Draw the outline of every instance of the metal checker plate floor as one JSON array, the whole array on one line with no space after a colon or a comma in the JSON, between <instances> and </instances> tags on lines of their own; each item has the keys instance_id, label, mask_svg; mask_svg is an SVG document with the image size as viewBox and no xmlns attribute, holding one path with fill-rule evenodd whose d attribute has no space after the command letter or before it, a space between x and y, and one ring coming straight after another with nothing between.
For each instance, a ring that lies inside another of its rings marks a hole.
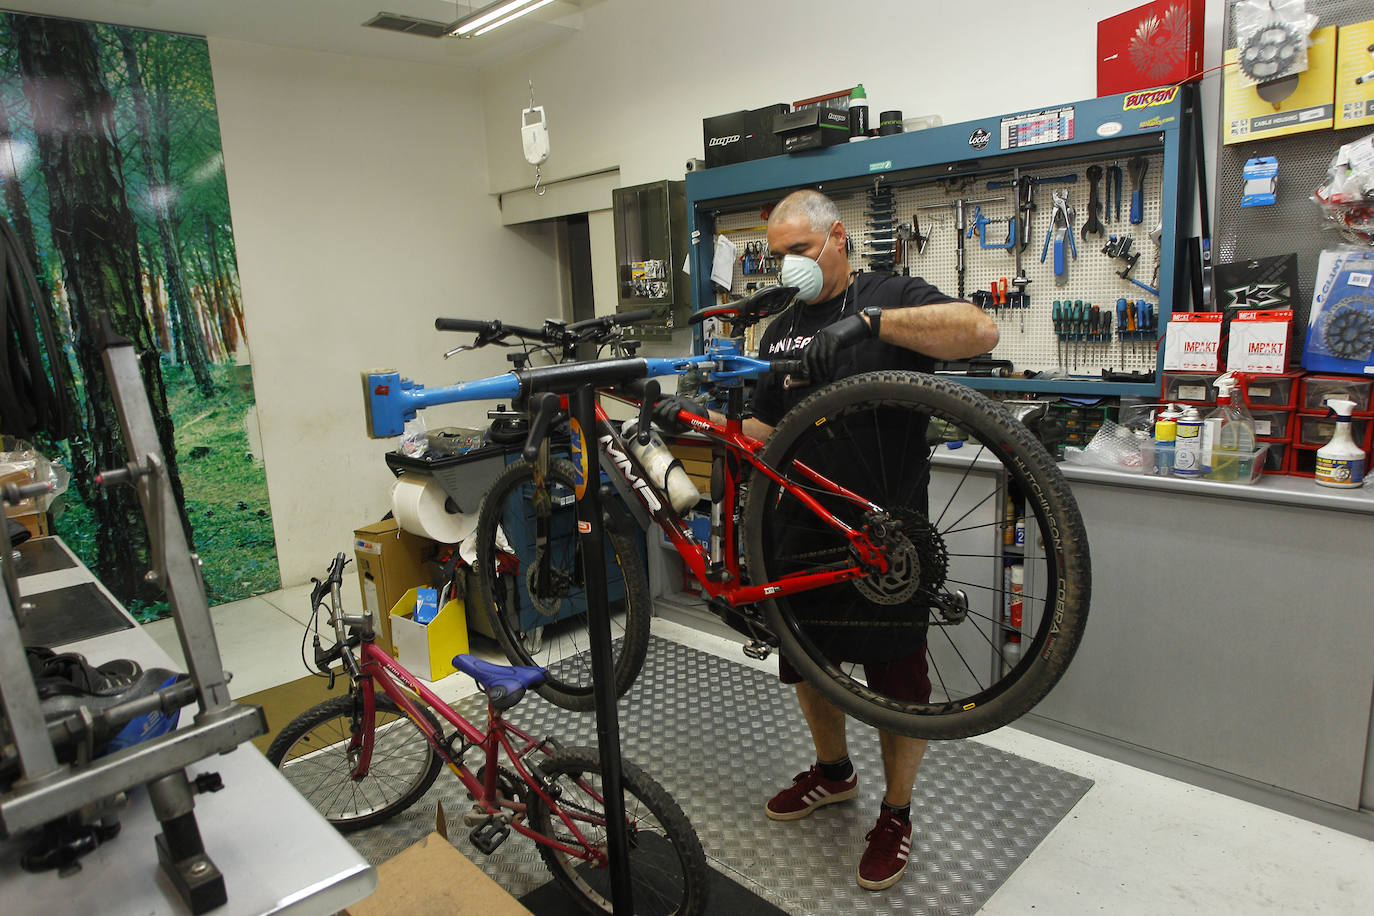
<instances>
[{"instance_id":1,"label":"metal checker plate floor","mask_svg":"<svg viewBox=\"0 0 1374 916\"><path fill-rule=\"evenodd\" d=\"M876 894L857 887L855 873L865 834L875 822L884 786L876 732L862 724L850 727L849 748L861 781L858 800L822 808L806 819L774 823L764 815L763 803L813 760L814 750L793 693L772 675L657 637L652 637L644 670L619 707L623 752L666 788L691 819L713 867L791 914L975 913L1093 784L1091 780L970 741L932 742L920 771L912 804L913 850L907 873L897 885ZM457 778L444 772L423 800L387 823L348 836L357 849L376 865L433 831L436 803L442 802L455 845L517 898L551 879L533 844L517 834L487 857L470 845L461 817L471 804ZM596 744L593 715L564 711L531 694L511 715L512 722L536 735L552 734L565 744ZM476 695L454 706L477 724L484 721L486 704Z\"/></svg>"}]
</instances>

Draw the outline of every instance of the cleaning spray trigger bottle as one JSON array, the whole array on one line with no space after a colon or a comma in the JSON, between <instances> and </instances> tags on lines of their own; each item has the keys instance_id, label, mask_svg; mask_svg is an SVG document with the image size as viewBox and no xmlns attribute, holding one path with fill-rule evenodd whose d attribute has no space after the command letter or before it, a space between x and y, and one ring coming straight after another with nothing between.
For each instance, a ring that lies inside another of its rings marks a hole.
<instances>
[{"instance_id":1,"label":"cleaning spray trigger bottle","mask_svg":"<svg viewBox=\"0 0 1374 916\"><path fill-rule=\"evenodd\" d=\"M1330 441L1316 452L1315 480L1318 484L1331 487L1354 488L1363 485L1366 462L1366 453L1355 444L1351 431L1351 415L1356 406L1353 401L1333 398L1326 401L1327 406L1334 412L1336 419L1336 429Z\"/></svg>"},{"instance_id":2,"label":"cleaning spray trigger bottle","mask_svg":"<svg viewBox=\"0 0 1374 916\"><path fill-rule=\"evenodd\" d=\"M1242 461L1249 461L1255 450L1255 421L1245 406L1239 390L1239 383L1234 373L1229 372L1216 379L1219 407L1206 417L1204 424L1202 449L1205 474L1211 479L1232 481L1240 479Z\"/></svg>"}]
</instances>

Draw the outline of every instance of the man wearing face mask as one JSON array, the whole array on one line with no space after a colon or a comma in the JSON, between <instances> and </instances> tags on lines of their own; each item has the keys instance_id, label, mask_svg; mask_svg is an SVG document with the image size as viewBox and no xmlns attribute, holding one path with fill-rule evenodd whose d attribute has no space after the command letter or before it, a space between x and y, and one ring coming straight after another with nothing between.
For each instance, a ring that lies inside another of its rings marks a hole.
<instances>
[{"instance_id":1,"label":"man wearing face mask","mask_svg":"<svg viewBox=\"0 0 1374 916\"><path fill-rule=\"evenodd\" d=\"M846 249L847 234L833 201L816 191L804 190L790 194L770 213L767 234L770 252L782 259L780 281L799 290L794 305L775 319L762 335L759 356L765 359L804 359L813 386L863 372L887 369L933 371L933 360L960 360L992 350L999 338L996 324L973 304L953 300L920 278L851 271ZM801 819L819 807L856 797L857 777L848 756L844 715L801 678L784 657L779 659L781 680L794 685L816 749L816 762L767 803L766 815L778 821ZM875 891L896 884L906 869L911 843L910 799L927 742L879 731L886 790L876 826L870 832L858 868L858 884ZM868 681L889 696L923 702L929 699L931 688L923 643L916 651L894 660L864 665ZM784 388L781 377L762 377L750 405L754 416L745 431L764 439L783 415L815 387ZM926 473L923 455L901 456L914 476ZM917 496L924 511L925 494Z\"/></svg>"}]
</instances>

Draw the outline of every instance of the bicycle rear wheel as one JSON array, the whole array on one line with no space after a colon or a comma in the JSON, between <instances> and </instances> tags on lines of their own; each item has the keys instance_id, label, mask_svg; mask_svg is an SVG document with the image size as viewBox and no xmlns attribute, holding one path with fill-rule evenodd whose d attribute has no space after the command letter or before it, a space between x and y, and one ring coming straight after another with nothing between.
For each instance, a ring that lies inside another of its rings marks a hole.
<instances>
[{"instance_id":1,"label":"bicycle rear wheel","mask_svg":"<svg viewBox=\"0 0 1374 916\"><path fill-rule=\"evenodd\" d=\"M574 466L566 460L552 459L543 487L536 486L533 465L522 460L509 465L492 485L480 508L477 530L477 565L481 592L496 639L512 664L545 666L550 676L537 692L561 708L583 711L594 708L593 684L587 631L586 570L577 532L574 496ZM608 527L606 531L607 598L610 604L616 696L623 695L633 683L645 661L652 610L642 556L634 540ZM551 506L547 517L541 517L536 508L541 498ZM545 627L550 628L537 637L530 634Z\"/></svg>"},{"instance_id":2,"label":"bicycle rear wheel","mask_svg":"<svg viewBox=\"0 0 1374 916\"><path fill-rule=\"evenodd\" d=\"M622 785L626 811L632 895L635 913L644 916L688 916L705 912L708 883L706 858L692 824L662 786L629 761L622 761ZM598 750L594 748L567 748L538 765L557 807L567 813L589 845L605 849L606 821ZM578 858L539 842L539 853L559 884L593 913L612 913L610 869L597 868ZM529 793L530 822L533 829L576 849L583 844L536 794Z\"/></svg>"},{"instance_id":3,"label":"bicycle rear wheel","mask_svg":"<svg viewBox=\"0 0 1374 916\"><path fill-rule=\"evenodd\" d=\"M1034 707L1062 676L1082 636L1090 597L1090 558L1081 516L1065 481L1043 446L1002 408L964 385L920 373L887 371L854 376L820 389L784 416L760 457L785 477L801 484L800 463L882 508L882 513L804 485L828 510L884 547L891 570L764 603L764 614L785 655L801 676L838 707L875 727L913 737L943 739L973 736L1005 725ZM762 475L754 475L744 513L745 556L751 582L775 582L786 576L855 564L847 540L823 524L805 505ZM863 665L899 660L912 673L907 684L868 683ZM930 699L920 700L918 665L924 659L931 687ZM1024 544L1015 544L1016 517L1024 518ZM1011 585L1014 574L1023 583L1020 593Z\"/></svg>"},{"instance_id":4,"label":"bicycle rear wheel","mask_svg":"<svg viewBox=\"0 0 1374 916\"><path fill-rule=\"evenodd\" d=\"M379 694L376 698L374 744L368 775L354 780L349 749L355 702L354 695L335 697L314 706L290 722L272 742L266 757L286 778L331 824L344 833L371 826L394 816L419 800L434 782L443 763L418 727L405 716L390 698ZM420 709L433 729L442 735L438 721L428 709Z\"/></svg>"}]
</instances>

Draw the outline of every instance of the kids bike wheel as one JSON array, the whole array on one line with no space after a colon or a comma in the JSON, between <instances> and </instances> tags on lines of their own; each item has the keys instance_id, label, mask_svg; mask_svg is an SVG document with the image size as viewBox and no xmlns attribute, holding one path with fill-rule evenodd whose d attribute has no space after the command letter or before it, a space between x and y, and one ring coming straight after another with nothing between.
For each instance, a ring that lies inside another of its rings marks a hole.
<instances>
[{"instance_id":1,"label":"kids bike wheel","mask_svg":"<svg viewBox=\"0 0 1374 916\"><path fill-rule=\"evenodd\" d=\"M688 916L705 912L708 868L702 846L689 820L662 786L629 761L622 761L622 785L626 812L632 896L635 914L642 916ZM591 848L606 850L606 822L599 754L595 748L567 748L538 764L550 796L577 828L577 834L536 793L529 793L530 822L533 829L574 849ZM610 870L540 842L538 851L558 883L592 913L612 913Z\"/></svg>"},{"instance_id":2,"label":"kids bike wheel","mask_svg":"<svg viewBox=\"0 0 1374 916\"><path fill-rule=\"evenodd\" d=\"M943 739L973 736L1005 725L1032 709L1062 676L1080 640L1090 604L1089 545L1075 500L1052 458L1030 432L999 406L959 383L914 372L882 371L855 376L821 388L784 416L760 457L846 524L867 534L888 559L888 570L767 601L763 610L785 657L799 675L839 708L880 729L918 738ZM776 583L790 576L854 566L859 561L847 540L777 483L755 473L744 515L745 558L751 581ZM827 493L802 474L803 466L863 498L861 502Z\"/></svg>"},{"instance_id":3,"label":"kids bike wheel","mask_svg":"<svg viewBox=\"0 0 1374 916\"><path fill-rule=\"evenodd\" d=\"M367 775L357 780L351 775L355 763L349 750L356 698L350 695L332 698L314 706L289 723L274 740L265 756L286 778L331 824L344 833L375 825L403 811L420 799L435 781L443 762L431 747L420 730L387 696L376 696L374 745ZM434 715L422 707L421 712L437 733L443 733Z\"/></svg>"},{"instance_id":4,"label":"kids bike wheel","mask_svg":"<svg viewBox=\"0 0 1374 916\"><path fill-rule=\"evenodd\" d=\"M592 710L594 701L590 648L587 629L586 571L576 526L573 465L566 460L552 459L542 487L535 482L533 464L520 460L507 467L492 485L480 508L477 530L477 563L481 592L496 639L512 664L543 666L550 673L538 693L561 708L580 711ZM606 580L610 610L615 692L620 697L630 688L642 667L646 653L652 610L641 552L635 541L608 528L606 534Z\"/></svg>"}]
</instances>

